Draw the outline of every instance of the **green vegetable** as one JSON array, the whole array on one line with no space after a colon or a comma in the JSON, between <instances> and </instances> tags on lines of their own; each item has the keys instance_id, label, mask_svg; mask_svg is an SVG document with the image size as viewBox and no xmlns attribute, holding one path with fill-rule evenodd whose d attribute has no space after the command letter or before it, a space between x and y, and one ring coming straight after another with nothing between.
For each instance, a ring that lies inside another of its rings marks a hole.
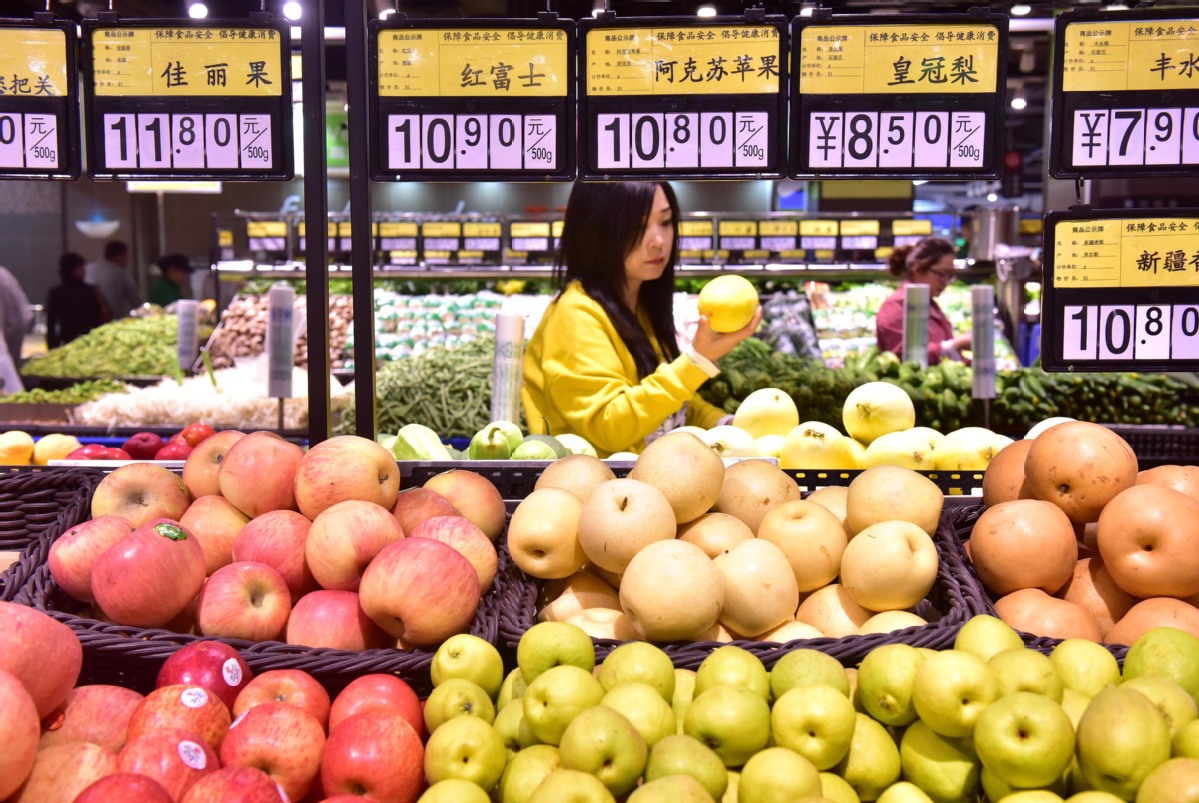
<instances>
[{"instance_id":1,"label":"green vegetable","mask_svg":"<svg viewBox=\"0 0 1199 803\"><path fill-rule=\"evenodd\" d=\"M17 403L80 404L95 400L107 394L128 393L128 387L120 382L109 380L87 380L59 390L49 390L37 388L0 397L0 404Z\"/></svg>"},{"instance_id":2,"label":"green vegetable","mask_svg":"<svg viewBox=\"0 0 1199 803\"><path fill-rule=\"evenodd\" d=\"M22 373L29 376L83 377L158 376L174 374L177 357L177 318L171 315L137 319L124 319L106 324L42 356L29 360L23 367Z\"/></svg>"}]
</instances>

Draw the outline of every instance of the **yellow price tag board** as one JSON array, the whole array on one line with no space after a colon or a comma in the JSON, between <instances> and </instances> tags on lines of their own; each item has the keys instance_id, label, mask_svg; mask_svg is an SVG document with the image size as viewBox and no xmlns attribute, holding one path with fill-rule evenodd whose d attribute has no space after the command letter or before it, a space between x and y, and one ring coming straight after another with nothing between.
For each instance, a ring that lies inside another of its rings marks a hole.
<instances>
[{"instance_id":1,"label":"yellow price tag board","mask_svg":"<svg viewBox=\"0 0 1199 803\"><path fill-rule=\"evenodd\" d=\"M764 237L767 236L793 236L799 233L799 222L795 220L764 220L759 222L759 234Z\"/></svg>"},{"instance_id":2,"label":"yellow price tag board","mask_svg":"<svg viewBox=\"0 0 1199 803\"><path fill-rule=\"evenodd\" d=\"M381 97L567 97L570 81L568 36L566 31L556 28L534 29L405 29L382 29L378 34L378 92Z\"/></svg>"},{"instance_id":3,"label":"yellow price tag board","mask_svg":"<svg viewBox=\"0 0 1199 803\"><path fill-rule=\"evenodd\" d=\"M552 222L552 236L556 238L561 237L563 231L564 225L564 221L560 220L557 220Z\"/></svg>"},{"instance_id":4,"label":"yellow price tag board","mask_svg":"<svg viewBox=\"0 0 1199 803\"><path fill-rule=\"evenodd\" d=\"M252 238L259 237L287 237L287 223L283 221L247 221L246 227L247 235ZM301 235L303 225L301 222Z\"/></svg>"},{"instance_id":5,"label":"yellow price tag board","mask_svg":"<svg viewBox=\"0 0 1199 803\"><path fill-rule=\"evenodd\" d=\"M892 234L896 236L930 236L932 233L932 221L927 219L898 219L892 221L891 225L892 229Z\"/></svg>"},{"instance_id":6,"label":"yellow price tag board","mask_svg":"<svg viewBox=\"0 0 1199 803\"><path fill-rule=\"evenodd\" d=\"M32 98L43 97L59 97L69 94L69 81L73 82L76 77L67 75L67 36L61 29L42 29L26 27L0 28L0 97Z\"/></svg>"},{"instance_id":7,"label":"yellow price tag board","mask_svg":"<svg viewBox=\"0 0 1199 803\"><path fill-rule=\"evenodd\" d=\"M551 232L550 222L512 222L510 225L510 237L515 238L549 237Z\"/></svg>"},{"instance_id":8,"label":"yellow price tag board","mask_svg":"<svg viewBox=\"0 0 1199 803\"><path fill-rule=\"evenodd\" d=\"M837 236L839 231L839 222L830 220L804 220L800 222L800 234L804 236Z\"/></svg>"},{"instance_id":9,"label":"yellow price tag board","mask_svg":"<svg viewBox=\"0 0 1199 803\"><path fill-rule=\"evenodd\" d=\"M453 238L460 237L462 233L462 224L457 222L449 221L431 221L422 223L421 230L422 236L426 238Z\"/></svg>"},{"instance_id":10,"label":"yellow price tag board","mask_svg":"<svg viewBox=\"0 0 1199 803\"><path fill-rule=\"evenodd\" d=\"M679 222L679 236L697 237L712 236L714 229L712 220L685 220Z\"/></svg>"},{"instance_id":11,"label":"yellow price tag board","mask_svg":"<svg viewBox=\"0 0 1199 803\"><path fill-rule=\"evenodd\" d=\"M155 97L277 97L283 94L286 75L283 63L287 50L279 31L273 28L188 26L183 28L147 27L100 27L91 32L93 90L97 96L110 97L148 96Z\"/></svg>"},{"instance_id":12,"label":"yellow price tag board","mask_svg":"<svg viewBox=\"0 0 1199 803\"><path fill-rule=\"evenodd\" d=\"M843 236L877 236L880 232L880 222L876 220L844 220L840 222L840 234Z\"/></svg>"},{"instance_id":13,"label":"yellow price tag board","mask_svg":"<svg viewBox=\"0 0 1199 803\"><path fill-rule=\"evenodd\" d=\"M1067 92L1153 91L1199 89L1199 19L1166 19L1068 23L1065 28L1062 89Z\"/></svg>"},{"instance_id":14,"label":"yellow price tag board","mask_svg":"<svg viewBox=\"0 0 1199 803\"><path fill-rule=\"evenodd\" d=\"M719 222L719 234L723 237L736 237L755 236L758 231L758 225L756 221L727 221L723 220Z\"/></svg>"},{"instance_id":15,"label":"yellow price tag board","mask_svg":"<svg viewBox=\"0 0 1199 803\"><path fill-rule=\"evenodd\" d=\"M945 94L994 93L997 88L997 72L1002 36L995 25L952 21L941 24L912 24L900 22L859 25L807 25L802 30L799 48L799 87L802 94L846 95L871 94Z\"/></svg>"},{"instance_id":16,"label":"yellow price tag board","mask_svg":"<svg viewBox=\"0 0 1199 803\"><path fill-rule=\"evenodd\" d=\"M502 225L498 222L468 222L463 224L463 236L468 237L500 237L502 232Z\"/></svg>"},{"instance_id":17,"label":"yellow price tag board","mask_svg":"<svg viewBox=\"0 0 1199 803\"><path fill-rule=\"evenodd\" d=\"M777 94L780 90L779 29L771 25L744 25L692 26L680 24L654 27L598 27L588 29L585 34L586 92L588 96L646 95Z\"/></svg>"},{"instance_id":18,"label":"yellow price tag board","mask_svg":"<svg viewBox=\"0 0 1199 803\"><path fill-rule=\"evenodd\" d=\"M1142 218L1133 219L1067 220L1057 222L1054 228L1053 281L1057 289L1084 288L1199 287L1199 218Z\"/></svg>"},{"instance_id":19,"label":"yellow price tag board","mask_svg":"<svg viewBox=\"0 0 1199 803\"><path fill-rule=\"evenodd\" d=\"M218 246L222 248L232 247L234 243L234 236L232 231L225 229L220 229L218 232Z\"/></svg>"},{"instance_id":20,"label":"yellow price tag board","mask_svg":"<svg viewBox=\"0 0 1199 803\"><path fill-rule=\"evenodd\" d=\"M416 222L383 222L379 224L379 233L381 237L417 237L418 229Z\"/></svg>"}]
</instances>

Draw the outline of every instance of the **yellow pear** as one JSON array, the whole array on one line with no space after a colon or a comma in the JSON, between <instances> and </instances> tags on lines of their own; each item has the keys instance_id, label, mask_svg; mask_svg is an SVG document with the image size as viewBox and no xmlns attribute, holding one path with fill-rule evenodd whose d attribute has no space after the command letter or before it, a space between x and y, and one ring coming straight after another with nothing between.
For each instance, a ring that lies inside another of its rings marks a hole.
<instances>
[{"instance_id":1,"label":"yellow pear","mask_svg":"<svg viewBox=\"0 0 1199 803\"><path fill-rule=\"evenodd\" d=\"M848 436L843 435L830 425L817 421L801 423L787 433L781 455L781 466L785 469L803 469L852 470L858 467Z\"/></svg>"},{"instance_id":2,"label":"yellow pear","mask_svg":"<svg viewBox=\"0 0 1199 803\"><path fill-rule=\"evenodd\" d=\"M755 439L768 435L785 436L800 423L798 410L792 398L782 391L774 388L763 388L753 392L742 401L734 415L733 424L747 431Z\"/></svg>"},{"instance_id":3,"label":"yellow pear","mask_svg":"<svg viewBox=\"0 0 1199 803\"><path fill-rule=\"evenodd\" d=\"M538 621L564 621L583 611L594 608L606 608L619 609L619 598L616 590L602 579L585 571L579 571L566 578L547 582L542 594L545 603L540 609Z\"/></svg>"},{"instance_id":4,"label":"yellow pear","mask_svg":"<svg viewBox=\"0 0 1199 803\"><path fill-rule=\"evenodd\" d=\"M65 458L71 453L82 446L76 437L59 433L54 433L43 436L36 442L33 453L33 465L46 466L50 460L59 460Z\"/></svg>"},{"instance_id":5,"label":"yellow pear","mask_svg":"<svg viewBox=\"0 0 1199 803\"><path fill-rule=\"evenodd\" d=\"M981 427L965 427L946 434L936 448L935 455L936 469L943 471L985 471L993 457L1003 448L1014 441L1010 438L1000 435Z\"/></svg>"},{"instance_id":6,"label":"yellow pear","mask_svg":"<svg viewBox=\"0 0 1199 803\"><path fill-rule=\"evenodd\" d=\"M926 436L913 429L884 434L876 439L866 448L863 466L867 468L886 465L897 466L915 470L932 471L935 465L935 453Z\"/></svg>"},{"instance_id":7,"label":"yellow pear","mask_svg":"<svg viewBox=\"0 0 1199 803\"><path fill-rule=\"evenodd\" d=\"M18 466L30 464L34 454L35 444L33 439L28 433L21 431L10 431L0 435L0 465Z\"/></svg>"},{"instance_id":8,"label":"yellow pear","mask_svg":"<svg viewBox=\"0 0 1199 803\"><path fill-rule=\"evenodd\" d=\"M669 503L679 524L689 522L709 511L719 495L725 472L723 461L708 445L690 433L670 432L649 444L640 456L628 477L648 484L659 490Z\"/></svg>"}]
</instances>

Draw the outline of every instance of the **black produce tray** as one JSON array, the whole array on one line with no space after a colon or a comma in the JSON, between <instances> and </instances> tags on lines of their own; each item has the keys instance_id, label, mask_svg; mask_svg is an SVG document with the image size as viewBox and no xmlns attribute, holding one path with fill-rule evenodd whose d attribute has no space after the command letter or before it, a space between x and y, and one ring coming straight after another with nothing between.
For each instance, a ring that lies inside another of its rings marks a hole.
<instances>
[{"instance_id":1,"label":"black produce tray","mask_svg":"<svg viewBox=\"0 0 1199 803\"><path fill-rule=\"evenodd\" d=\"M1132 448L1138 459L1139 467L1145 469L1163 465L1199 465L1199 429L1176 426L1156 425L1108 425L1110 429L1125 439Z\"/></svg>"},{"instance_id":2,"label":"black produce tray","mask_svg":"<svg viewBox=\"0 0 1199 803\"><path fill-rule=\"evenodd\" d=\"M27 390L37 389L54 390L66 389L74 385L89 381L106 380L114 381L139 387L148 387L157 384L167 377L163 376L122 376L100 377L64 377L21 374L22 383Z\"/></svg>"}]
</instances>

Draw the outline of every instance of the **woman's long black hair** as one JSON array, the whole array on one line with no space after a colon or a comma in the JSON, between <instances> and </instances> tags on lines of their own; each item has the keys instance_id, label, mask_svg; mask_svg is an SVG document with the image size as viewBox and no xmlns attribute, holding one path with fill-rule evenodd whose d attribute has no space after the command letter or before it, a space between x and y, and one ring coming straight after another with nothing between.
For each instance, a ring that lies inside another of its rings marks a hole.
<instances>
[{"instance_id":1,"label":"woman's long black hair","mask_svg":"<svg viewBox=\"0 0 1199 803\"><path fill-rule=\"evenodd\" d=\"M603 307L634 359L641 380L658 368L658 357L649 338L637 319L637 311L628 309L622 299L625 286L624 260L638 245L646 228L653 205L655 190L661 186L672 210L674 231L671 251L661 277L641 284L638 302L649 318L653 334L666 358L671 361L678 356L673 310L674 270L677 258L679 209L677 199L670 185L664 182L610 182L592 183L576 182L569 199L560 243L555 258L555 276L560 290L577 279L588 295Z\"/></svg>"}]
</instances>

